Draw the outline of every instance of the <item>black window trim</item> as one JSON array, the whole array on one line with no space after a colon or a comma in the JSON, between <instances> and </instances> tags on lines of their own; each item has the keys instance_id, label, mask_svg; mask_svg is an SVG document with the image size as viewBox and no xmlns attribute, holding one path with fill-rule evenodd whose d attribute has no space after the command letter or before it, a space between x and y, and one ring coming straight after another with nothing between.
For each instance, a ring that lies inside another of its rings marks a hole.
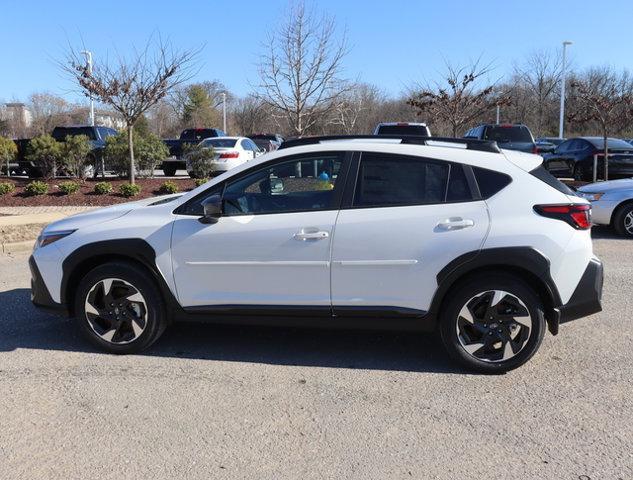
<instances>
[{"instance_id":1,"label":"black window trim","mask_svg":"<svg viewBox=\"0 0 633 480\"><path fill-rule=\"evenodd\" d=\"M265 168L270 168L278 164L294 161L308 157L313 157L317 155L339 155L341 159L341 167L338 174L337 183L340 181L343 186L339 191L333 190L334 194L331 205L325 208L287 211L281 212L257 213L230 215L222 215L229 217L252 215L256 216L267 215L276 215L296 213L303 213L323 211L340 210L343 196L347 186L347 179L352 158L352 152L341 150L324 150L285 156L276 158L264 163L256 165L228 178L221 182L213 185L177 207L172 212L172 214L195 217L200 217L200 214L189 213L185 213L187 206L198 201L202 198L208 196L210 192L216 189L221 189L221 195L223 199L228 184L238 181L260 169Z\"/></svg>"},{"instance_id":2,"label":"black window trim","mask_svg":"<svg viewBox=\"0 0 633 480\"><path fill-rule=\"evenodd\" d=\"M417 206L437 205L463 203L481 201L482 199L471 165L446 160L414 155L408 155L397 153L385 152L365 151L363 152L354 152L351 163L349 167L349 171L341 205L341 210L365 209L376 208L395 208ZM355 205L353 203L356 190L356 186L359 179L360 166L363 154L382 154L394 156L404 157L418 161L425 161L440 164L444 164L448 165L449 169L447 177L447 188L450 181L452 169L461 166L465 174L472 198L469 200L447 201L448 187L444 194L444 201L440 202L396 204L374 205Z\"/></svg>"}]
</instances>

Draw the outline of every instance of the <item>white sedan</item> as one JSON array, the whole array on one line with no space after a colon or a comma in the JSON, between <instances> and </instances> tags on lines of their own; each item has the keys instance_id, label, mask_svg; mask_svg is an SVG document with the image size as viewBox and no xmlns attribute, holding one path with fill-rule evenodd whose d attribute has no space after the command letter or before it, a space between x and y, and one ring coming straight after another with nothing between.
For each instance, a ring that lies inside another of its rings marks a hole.
<instances>
[{"instance_id":1,"label":"white sedan","mask_svg":"<svg viewBox=\"0 0 633 480\"><path fill-rule=\"evenodd\" d=\"M213 148L214 156L210 163L213 175L218 175L246 162L254 159L264 153L251 139L244 137L213 137L205 139L198 144L198 148ZM187 170L190 176L195 177L189 158L187 158Z\"/></svg>"}]
</instances>

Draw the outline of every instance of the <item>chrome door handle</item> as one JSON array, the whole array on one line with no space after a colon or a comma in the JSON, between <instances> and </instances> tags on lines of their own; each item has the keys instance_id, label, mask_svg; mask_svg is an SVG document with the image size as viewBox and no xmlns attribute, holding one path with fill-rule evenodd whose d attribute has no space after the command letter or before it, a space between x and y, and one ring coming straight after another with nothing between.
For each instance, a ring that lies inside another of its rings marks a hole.
<instances>
[{"instance_id":1,"label":"chrome door handle","mask_svg":"<svg viewBox=\"0 0 633 480\"><path fill-rule=\"evenodd\" d=\"M473 227L475 224L472 219L464 219L460 217L453 217L440 221L437 225L437 227L442 230L447 231L460 230L466 228Z\"/></svg>"},{"instance_id":2,"label":"chrome door handle","mask_svg":"<svg viewBox=\"0 0 633 480\"><path fill-rule=\"evenodd\" d=\"M302 229L294 235L294 239L302 241L313 240L320 240L325 239L329 237L329 233L326 231L312 230L306 229Z\"/></svg>"}]
</instances>

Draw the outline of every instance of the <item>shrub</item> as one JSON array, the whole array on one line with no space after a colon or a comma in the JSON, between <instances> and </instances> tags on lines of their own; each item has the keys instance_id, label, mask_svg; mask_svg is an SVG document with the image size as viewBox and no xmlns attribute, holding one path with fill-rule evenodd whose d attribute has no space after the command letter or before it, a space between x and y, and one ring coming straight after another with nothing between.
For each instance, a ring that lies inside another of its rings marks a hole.
<instances>
[{"instance_id":1,"label":"shrub","mask_svg":"<svg viewBox=\"0 0 633 480\"><path fill-rule=\"evenodd\" d=\"M210 180L207 178L196 178L194 181L196 187L198 187L204 184Z\"/></svg>"},{"instance_id":2,"label":"shrub","mask_svg":"<svg viewBox=\"0 0 633 480\"><path fill-rule=\"evenodd\" d=\"M86 171L85 167L89 165L89 155L92 150L92 146L87 135L81 135L69 136L71 135L65 137L65 141L62 145L61 152L68 170L76 177L85 178Z\"/></svg>"},{"instance_id":3,"label":"shrub","mask_svg":"<svg viewBox=\"0 0 633 480\"><path fill-rule=\"evenodd\" d=\"M58 187L61 192L67 195L70 195L75 193L79 191L80 189L80 185L78 182L70 181L66 181L59 184Z\"/></svg>"},{"instance_id":4,"label":"shrub","mask_svg":"<svg viewBox=\"0 0 633 480\"><path fill-rule=\"evenodd\" d=\"M94 192L99 195L103 195L111 193L113 190L112 184L108 182L97 182L94 187Z\"/></svg>"},{"instance_id":5,"label":"shrub","mask_svg":"<svg viewBox=\"0 0 633 480\"><path fill-rule=\"evenodd\" d=\"M205 148L198 147L191 150L186 156L188 165L191 169L191 173L198 178L208 178L212 172L211 162L214 158L215 153L213 147Z\"/></svg>"},{"instance_id":6,"label":"shrub","mask_svg":"<svg viewBox=\"0 0 633 480\"><path fill-rule=\"evenodd\" d=\"M16 143L12 139L0 136L0 160L5 167L6 165L6 174L9 175L10 171L10 162L15 160L18 152ZM2 165L0 165L1 170Z\"/></svg>"},{"instance_id":7,"label":"shrub","mask_svg":"<svg viewBox=\"0 0 633 480\"><path fill-rule=\"evenodd\" d=\"M158 164L169 155L169 150L162 140L157 136L150 133L146 133L142 135L134 130L134 150L136 171L146 176L153 176L154 170ZM119 176L124 177L129 174L129 154L127 132L122 132L117 135L108 137L106 143L104 154L107 161L110 166Z\"/></svg>"},{"instance_id":8,"label":"shrub","mask_svg":"<svg viewBox=\"0 0 633 480\"><path fill-rule=\"evenodd\" d=\"M2 195L13 192L15 188L14 184L9 182L0 182L0 195Z\"/></svg>"},{"instance_id":9,"label":"shrub","mask_svg":"<svg viewBox=\"0 0 633 480\"><path fill-rule=\"evenodd\" d=\"M26 185L24 189L24 193L29 196L33 196L42 195L48 193L48 183L41 181L32 181Z\"/></svg>"},{"instance_id":10,"label":"shrub","mask_svg":"<svg viewBox=\"0 0 633 480\"><path fill-rule=\"evenodd\" d=\"M131 197L135 196L139 194L141 190L141 189L140 185L127 183L128 184L122 184L120 187L120 193L125 197Z\"/></svg>"},{"instance_id":11,"label":"shrub","mask_svg":"<svg viewBox=\"0 0 633 480\"><path fill-rule=\"evenodd\" d=\"M171 181L167 181L163 183L162 183L159 189L159 193L164 194L174 194L179 192L179 188L178 186L175 182Z\"/></svg>"},{"instance_id":12,"label":"shrub","mask_svg":"<svg viewBox=\"0 0 633 480\"><path fill-rule=\"evenodd\" d=\"M26 158L34 163L42 172L45 177L52 178L57 174L57 170L60 165L62 157L62 143L58 142L50 135L40 135L30 140L28 145Z\"/></svg>"}]
</instances>

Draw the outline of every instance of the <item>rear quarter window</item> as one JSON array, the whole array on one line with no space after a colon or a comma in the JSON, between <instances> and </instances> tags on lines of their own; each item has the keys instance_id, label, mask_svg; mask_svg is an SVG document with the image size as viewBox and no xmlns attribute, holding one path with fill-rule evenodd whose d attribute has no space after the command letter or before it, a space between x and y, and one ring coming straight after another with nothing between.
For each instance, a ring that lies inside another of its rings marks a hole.
<instances>
[{"instance_id":1,"label":"rear quarter window","mask_svg":"<svg viewBox=\"0 0 633 480\"><path fill-rule=\"evenodd\" d=\"M510 176L499 172L478 167L473 167L473 172L479 188L482 199L488 199L503 189L511 183L512 179Z\"/></svg>"}]
</instances>

